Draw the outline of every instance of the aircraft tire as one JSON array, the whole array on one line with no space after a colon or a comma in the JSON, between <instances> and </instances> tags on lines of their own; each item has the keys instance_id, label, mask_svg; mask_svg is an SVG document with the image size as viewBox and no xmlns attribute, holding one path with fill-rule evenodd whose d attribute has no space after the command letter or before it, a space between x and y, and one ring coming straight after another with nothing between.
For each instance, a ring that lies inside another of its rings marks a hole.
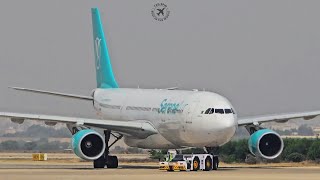
<instances>
[{"instance_id":1,"label":"aircraft tire","mask_svg":"<svg viewBox=\"0 0 320 180\"><path fill-rule=\"evenodd\" d=\"M105 160L104 156L102 156L96 160L94 160L93 164L94 168L104 168L105 166Z\"/></svg>"},{"instance_id":2,"label":"aircraft tire","mask_svg":"<svg viewBox=\"0 0 320 180\"><path fill-rule=\"evenodd\" d=\"M107 168L118 168L118 160L117 156L108 156L108 159L106 163Z\"/></svg>"}]
</instances>

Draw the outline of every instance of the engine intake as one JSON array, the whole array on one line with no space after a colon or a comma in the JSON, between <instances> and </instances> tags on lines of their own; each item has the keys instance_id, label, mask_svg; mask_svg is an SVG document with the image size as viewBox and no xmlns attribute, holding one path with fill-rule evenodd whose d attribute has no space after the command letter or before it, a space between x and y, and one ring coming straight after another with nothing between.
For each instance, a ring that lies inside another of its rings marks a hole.
<instances>
[{"instance_id":1,"label":"engine intake","mask_svg":"<svg viewBox=\"0 0 320 180\"><path fill-rule=\"evenodd\" d=\"M263 129L257 131L250 136L248 144L250 152L254 155L257 156L262 157L266 159L274 159L278 157L282 152L284 146L283 141L279 134L271 130L267 129Z\"/></svg>"},{"instance_id":2,"label":"engine intake","mask_svg":"<svg viewBox=\"0 0 320 180\"><path fill-rule=\"evenodd\" d=\"M105 146L106 146L103 138L99 133L93 130L89 129L85 129L85 130L78 131L77 133L72 136L72 148L74 153L79 157L85 160L95 160L102 156L105 150Z\"/></svg>"}]
</instances>

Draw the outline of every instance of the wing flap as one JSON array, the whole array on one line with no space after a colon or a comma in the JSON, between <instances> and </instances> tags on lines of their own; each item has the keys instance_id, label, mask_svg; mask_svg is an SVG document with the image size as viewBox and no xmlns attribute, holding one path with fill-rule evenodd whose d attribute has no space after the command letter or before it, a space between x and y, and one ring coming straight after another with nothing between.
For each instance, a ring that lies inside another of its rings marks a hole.
<instances>
[{"instance_id":1,"label":"wing flap","mask_svg":"<svg viewBox=\"0 0 320 180\"><path fill-rule=\"evenodd\" d=\"M17 122L22 122L25 120L35 120L39 121L50 122L50 124L57 123L77 124L86 126L111 130L117 132L122 133L140 138L145 138L153 134L158 134L157 130L153 126L153 125L148 122L144 121L124 121L108 120L92 119L82 118L70 117L58 116L48 115L26 114L18 113L4 112L0 112L0 117L4 118L8 118L12 120L20 120Z\"/></svg>"},{"instance_id":2,"label":"wing flap","mask_svg":"<svg viewBox=\"0 0 320 180\"><path fill-rule=\"evenodd\" d=\"M260 124L262 123L275 121L276 122L287 122L288 120L302 118L305 120L310 120L320 115L320 111L313 111L309 112L293 113L281 114L277 114L261 116L239 118L238 121L238 125L241 126L249 125L254 124Z\"/></svg>"}]
</instances>

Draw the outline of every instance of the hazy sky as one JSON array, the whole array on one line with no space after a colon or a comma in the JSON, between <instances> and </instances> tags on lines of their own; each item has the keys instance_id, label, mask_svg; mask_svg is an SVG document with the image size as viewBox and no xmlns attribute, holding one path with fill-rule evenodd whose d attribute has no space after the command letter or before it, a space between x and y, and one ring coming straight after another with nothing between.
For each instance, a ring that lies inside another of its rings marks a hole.
<instances>
[{"instance_id":1,"label":"hazy sky","mask_svg":"<svg viewBox=\"0 0 320 180\"><path fill-rule=\"evenodd\" d=\"M250 0L222 0L218 1L208 0L178 0L170 1L148 0L103 0L99 1L61 0L0 0L0 111L26 112L82 116L93 116L92 103L69 99L19 92L8 89L7 86L19 86L87 95L96 87L90 9L95 6L100 9L116 78L121 87L162 88L178 86L184 89L204 89L220 93L227 97L234 105L240 116L297 111L320 110L320 73L319 69L320 65L320 1L316 0L268 0L262 1ZM166 3L171 12L169 18L162 22L156 21L151 15L151 8L158 2Z\"/></svg>"}]
</instances>

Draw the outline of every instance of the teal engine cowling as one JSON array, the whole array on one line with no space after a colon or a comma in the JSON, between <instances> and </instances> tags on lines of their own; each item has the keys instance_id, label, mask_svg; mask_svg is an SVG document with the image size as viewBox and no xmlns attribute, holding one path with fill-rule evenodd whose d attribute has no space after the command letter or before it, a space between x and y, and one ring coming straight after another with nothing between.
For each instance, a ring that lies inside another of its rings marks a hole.
<instances>
[{"instance_id":1,"label":"teal engine cowling","mask_svg":"<svg viewBox=\"0 0 320 180\"><path fill-rule=\"evenodd\" d=\"M95 160L102 156L105 150L106 143L105 145L104 139L99 133L93 130L89 129L79 130L76 134L75 133L72 137L72 143L71 143L73 151L77 156L85 160Z\"/></svg>"},{"instance_id":2,"label":"teal engine cowling","mask_svg":"<svg viewBox=\"0 0 320 180\"><path fill-rule=\"evenodd\" d=\"M248 144L250 152L254 155L257 156L267 159L274 159L278 157L282 152L284 146L283 141L279 134L269 129L261 129L252 134L249 139Z\"/></svg>"}]
</instances>

